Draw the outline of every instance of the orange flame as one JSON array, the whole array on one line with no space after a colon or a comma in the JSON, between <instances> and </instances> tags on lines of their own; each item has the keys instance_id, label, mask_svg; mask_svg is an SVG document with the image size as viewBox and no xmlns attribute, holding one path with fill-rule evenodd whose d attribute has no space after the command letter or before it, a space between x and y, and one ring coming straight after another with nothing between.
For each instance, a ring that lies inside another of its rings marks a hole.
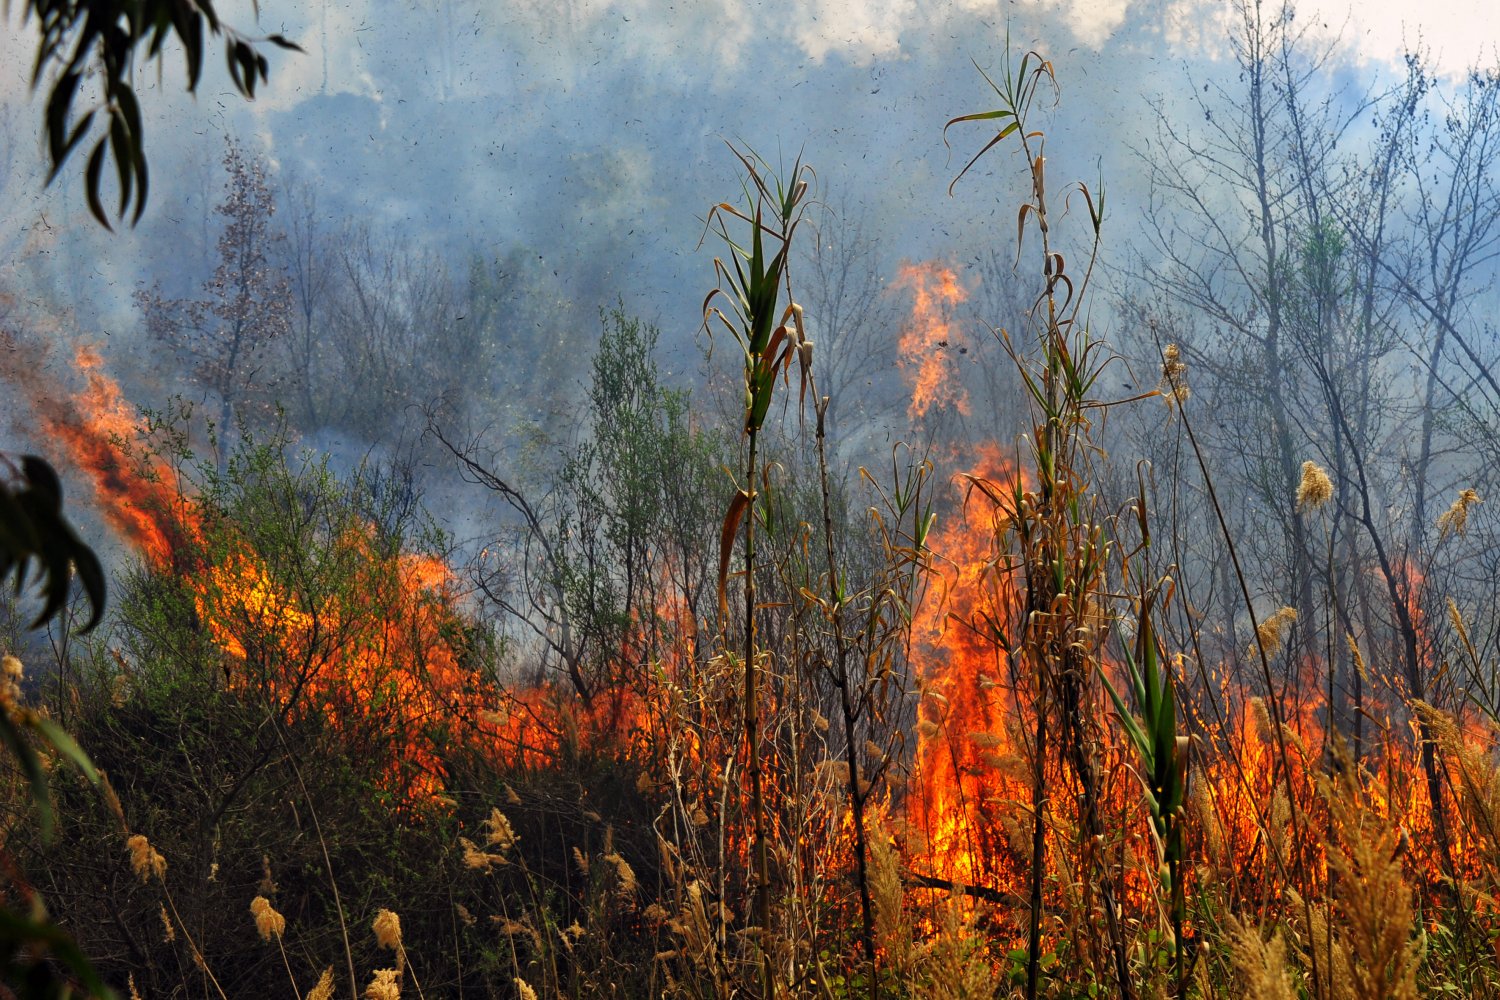
<instances>
[{"instance_id":1,"label":"orange flame","mask_svg":"<svg viewBox=\"0 0 1500 1000\"><path fill-rule=\"evenodd\" d=\"M900 336L898 344L898 364L911 387L908 416L915 421L935 409L951 407L966 416L970 411L969 399L961 380L955 355L967 351L968 346L960 330L952 321L952 311L967 298L967 293L959 283L954 270L936 262L901 265L893 288L910 289L913 299L911 318Z\"/></svg>"},{"instance_id":2,"label":"orange flame","mask_svg":"<svg viewBox=\"0 0 1500 1000\"><path fill-rule=\"evenodd\" d=\"M73 396L55 379L43 377L40 352L27 348L34 405L45 433L65 447L73 464L91 478L107 521L159 570L174 570L191 593L199 624L225 654L230 686L279 704L288 720L321 713L333 730L356 747L383 753L392 761L387 788L414 801L432 797L443 787L442 745L459 731L495 739L502 728L488 711L499 702L494 688L465 664L466 626L456 609L460 602L449 566L431 556L383 551L373 526L356 527L329 541L331 561L350 568L354 578L320 593L288 585L246 539L237 536L232 525L223 525L210 545L200 513L165 461L138 448L142 430L116 384L104 372L98 351L81 347L74 359L87 387Z\"/></svg>"},{"instance_id":3,"label":"orange flame","mask_svg":"<svg viewBox=\"0 0 1500 1000\"><path fill-rule=\"evenodd\" d=\"M203 555L201 519L165 467L133 461L127 446L137 432L129 408L91 350L76 358L89 387L82 396L38 401L44 431L68 447L76 464L92 476L111 524L163 569L189 558L208 561L184 578L204 628L225 654L234 687L268 695L298 718L318 714L352 747L391 756L388 790L413 800L429 799L444 787L444 741L458 736L490 759L521 767L548 767L585 732L600 735L665 774L666 747L675 753L673 774L689 814L722 796L729 816L745 814L741 788L723 785L721 761L737 753L743 739L734 671L707 659L690 603L664 568L655 613L637 622L615 655L621 664L650 665L585 709L578 700L544 688L509 693L477 676L466 661L465 630L451 569L436 558L381 551L373 527L354 528L330 543L361 570L350 587L312 598L287 585L247 541L232 539L212 558ZM937 596L914 609L911 659L920 697L912 779L895 805L910 866L940 878L1006 893L1020 892L1030 843L1030 694L1014 676L995 626L1013 620L1021 596L996 560L994 512L977 500L964 515L941 520L929 543L937 556ZM1201 674L1178 654L1173 659L1187 731L1194 734L1189 849L1200 878L1219 879L1240 899L1262 898L1281 881L1272 850L1294 852L1326 876L1315 782L1328 763L1322 662L1305 658L1283 689L1255 698L1220 665ZM1440 885L1432 811L1408 725L1401 722L1401 678L1390 677L1388 707L1366 706L1366 717L1387 716L1378 741L1362 761L1375 810L1410 833L1403 860L1423 885ZM903 269L903 285L914 289L919 319L903 337L916 417L938 406L968 407L950 358L937 344L956 343L944 317L964 295L951 270L924 264ZM1157 862L1142 819L1142 792L1119 736L1106 722L1101 751L1105 808L1127 832L1119 852L1126 903L1138 904L1151 890ZM970 471L1006 493L1022 476L994 444L976 448ZM1294 797L1315 835L1296 843L1284 809L1288 770ZM1401 594L1421 628L1421 574L1406 566ZM1451 853L1464 874L1479 864L1478 850L1456 829ZM1279 698L1290 753L1281 759L1266 699ZM1048 856L1067 855L1069 832L1049 817ZM1464 723L1464 734L1483 754L1491 750L1492 734ZM850 851L847 814L825 843ZM797 799L791 783L769 789L770 798ZM747 857L748 840L729 840L726 853ZM815 839L799 830L792 839L812 856ZM837 769L828 770L837 797Z\"/></svg>"},{"instance_id":4,"label":"orange flame","mask_svg":"<svg viewBox=\"0 0 1500 1000\"><path fill-rule=\"evenodd\" d=\"M142 433L134 408L125 402L117 384L102 372L102 361L96 349L82 345L75 353L76 368L87 380L87 390L75 396L45 372L44 353L34 347L20 348L25 354L24 388L30 394L44 435L64 445L75 466L92 480L99 507L110 526L142 551L155 567L169 566L196 530L196 516L173 484L176 476L164 462L152 458L133 462L129 450Z\"/></svg>"},{"instance_id":5,"label":"orange flame","mask_svg":"<svg viewBox=\"0 0 1500 1000\"><path fill-rule=\"evenodd\" d=\"M1013 618L1018 595L992 561L993 517L986 503L978 502L940 524L930 543L937 558L936 598L918 608L913 623L914 669L920 694L914 782L902 807L914 838L912 848L924 847L929 873L965 884L1005 889L1015 847L1023 837L1020 824L1027 799L1026 755L1015 723L1025 716L1025 697L1011 678L1009 664L993 628ZM1018 481L1014 467L992 444L980 446L969 473L1007 491Z\"/></svg>"}]
</instances>

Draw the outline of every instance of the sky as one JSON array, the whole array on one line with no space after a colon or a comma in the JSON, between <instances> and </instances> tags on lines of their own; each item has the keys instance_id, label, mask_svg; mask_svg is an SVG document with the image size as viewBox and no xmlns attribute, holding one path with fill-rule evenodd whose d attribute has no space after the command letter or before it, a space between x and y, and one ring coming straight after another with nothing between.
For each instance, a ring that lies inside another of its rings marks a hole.
<instances>
[{"instance_id":1,"label":"sky","mask_svg":"<svg viewBox=\"0 0 1500 1000\"><path fill-rule=\"evenodd\" d=\"M723 161L720 139L815 149L818 161L868 187L859 165L880 149L906 152L899 174L945 178L953 167L936 136L938 124L983 95L981 87L945 92L934 83L974 83L968 60L994 68L1008 28L1016 45L1037 46L1056 61L1067 98L1080 93L1116 127L1108 142L1126 144L1146 98L1179 86L1184 66L1222 58L1229 6L1216 0L525 0L497 6L472 0L425 0L410 4L354 0L291 5L264 3L256 26L246 4L224 16L247 34L281 32L303 44L306 56L272 52L272 80L252 105L237 101L220 66L211 61L196 99L182 95L180 65L139 70L150 124L148 136L168 178L183 160L205 159L205 132L251 133L272 160L364 190L361 209L434 229L476 216L496 225L529 225L524 208L539 203L529 183L516 187L511 175L557 180L556 196L583 204L600 194L559 175L592 173L636 204L593 205L595 224L618 221L620 212L648 216L677 191L653 153L671 144L674 168L690 153L695 169ZM1299 4L1299 19L1372 65L1394 65L1405 45L1421 39L1442 69L1458 73L1477 58L1496 63L1500 7L1463 0L1361 3L1357 19L1337 0ZM31 29L18 30L23 5L10 5L9 30L0 35L0 111L16 121L40 119L40 99L27 95ZM32 175L7 223L51 197ZM38 160L24 129L17 129L8 154L24 166ZM177 192L159 181L163 214ZM554 157L543 165L528 155L541 150ZM897 159L876 155L879 168L894 167ZM1104 122L1084 127L1094 138Z\"/></svg>"}]
</instances>

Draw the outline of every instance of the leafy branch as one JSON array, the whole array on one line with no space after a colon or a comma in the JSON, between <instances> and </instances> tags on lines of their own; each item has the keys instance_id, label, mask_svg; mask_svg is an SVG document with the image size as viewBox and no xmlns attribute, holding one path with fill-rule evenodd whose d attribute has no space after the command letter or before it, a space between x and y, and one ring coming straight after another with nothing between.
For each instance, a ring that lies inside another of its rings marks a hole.
<instances>
[{"instance_id":1,"label":"leafy branch","mask_svg":"<svg viewBox=\"0 0 1500 1000\"><path fill-rule=\"evenodd\" d=\"M244 98L253 100L258 83L268 82L269 62L257 46L267 43L285 49L302 51L298 45L277 33L254 40L221 21L211 0L120 0L84 3L77 0L26 0L21 11L23 28L35 17L40 31L30 82L34 91L51 73L44 115L49 162L48 184L58 175L70 155L91 136L95 136L85 169L85 186L89 209L101 226L111 228L100 194L106 158L114 162L119 191L118 217L123 218L134 204L130 222L138 222L146 206L149 184L142 115L132 82L138 53L144 49L145 61L162 63L164 43L173 38L183 51L189 93L195 91L201 77L206 35L224 36L227 69L234 87ZM74 105L84 79L97 77L102 88L102 102L78 116ZM3 0L3 11L8 18L11 0Z\"/></svg>"}]
</instances>

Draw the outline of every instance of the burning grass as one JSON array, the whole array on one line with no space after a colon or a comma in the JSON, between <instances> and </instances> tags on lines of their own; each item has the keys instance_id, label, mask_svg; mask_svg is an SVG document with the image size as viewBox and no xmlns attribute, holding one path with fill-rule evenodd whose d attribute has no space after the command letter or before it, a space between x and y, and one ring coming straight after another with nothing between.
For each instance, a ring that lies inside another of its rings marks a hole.
<instances>
[{"instance_id":1,"label":"burning grass","mask_svg":"<svg viewBox=\"0 0 1500 1000\"><path fill-rule=\"evenodd\" d=\"M858 936L857 855L846 748L826 716L837 713L799 657L825 656L805 624L796 643L761 653L767 690L760 720L767 845L777 904L769 933L744 915L755 892L753 802L738 774L744 758L743 672L708 620L685 622L691 603L663 585L660 608L637 618L622 651L652 649L651 667L586 703L562 687L507 688L486 670L456 577L441 559L402 548L359 510L321 517L308 537L282 538L239 523L251 510L272 518L293 495L275 492L270 452L247 454L236 474L262 487L255 502L236 506L213 487L198 496L163 485L187 482L132 439L117 394L87 354L87 395L48 418L69 429L78 464L129 513L114 523L137 543L150 571L181 587L195 632L216 651L228 695L271 708L280 727L322 727L332 747L370 762L393 822L444 823L490 775L504 775L479 835L453 833L459 866L508 890L461 904L471 919L488 907L504 924L514 967L548 988L626 974L581 946L585 933L622 943L638 933L655 941L649 978L668 989L731 991L769 956L788 996L853 971L842 959ZM925 539L929 598L916 603L905 648L912 705L899 744L863 742L859 749L878 991L968 997L1024 986L1035 856L1043 856L1040 982L1045 990L1111 968L1096 879L1108 878L1134 983L1160 978L1174 949L1166 845L1152 830L1151 794L1129 744L1096 701L1090 711L1097 835L1076 805L1084 787L1067 757L1037 758L1038 691L1014 636L1027 598L1018 562L1004 553L1015 530L1005 503L1034 503L1034 479L987 445ZM1230 664L1200 664L1179 650L1162 667L1178 680L1183 730L1189 735L1188 791L1182 804L1185 979L1206 996L1236 981L1259 986L1357 983L1356 996L1407 995L1422 968L1425 938L1489 934L1498 875L1492 729L1417 705L1437 735L1455 824L1447 847L1457 869L1445 873L1417 750L1415 721L1400 684L1361 662L1389 722L1356 761L1328 728L1320 663L1304 661L1287 687L1263 693L1234 680ZM558 864L545 860L550 781L589 754L637 776L624 798L657 813L618 842L605 796L572 809ZM1109 640L1121 627L1091 612L1085 624L1099 632L1099 676L1128 691L1129 675ZM587 921L549 945L545 928L564 911ZM1050 789L1035 819L1037 775ZM162 853L164 886L177 876ZM564 885L573 904L548 895Z\"/></svg>"}]
</instances>

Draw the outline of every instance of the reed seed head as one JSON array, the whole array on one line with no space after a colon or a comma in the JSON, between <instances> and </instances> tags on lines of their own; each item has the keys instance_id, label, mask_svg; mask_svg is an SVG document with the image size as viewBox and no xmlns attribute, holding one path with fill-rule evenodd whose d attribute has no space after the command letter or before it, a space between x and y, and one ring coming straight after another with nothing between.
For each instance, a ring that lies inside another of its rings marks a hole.
<instances>
[{"instance_id":1,"label":"reed seed head","mask_svg":"<svg viewBox=\"0 0 1500 1000\"><path fill-rule=\"evenodd\" d=\"M398 981L399 972L395 969L383 969L374 971L374 977L363 993L364 1000L400 1000L400 987Z\"/></svg>"},{"instance_id":2,"label":"reed seed head","mask_svg":"<svg viewBox=\"0 0 1500 1000\"><path fill-rule=\"evenodd\" d=\"M1297 619L1297 611L1289 606L1284 606L1259 624L1257 631L1258 643L1268 658L1274 656L1278 653L1291 626ZM1253 659L1258 653L1253 645L1247 654Z\"/></svg>"},{"instance_id":3,"label":"reed seed head","mask_svg":"<svg viewBox=\"0 0 1500 1000\"><path fill-rule=\"evenodd\" d=\"M152 847L146 837L141 834L135 834L128 838L126 845L130 855L130 863L132 870L143 883L154 877L159 881L164 880L167 864L163 856Z\"/></svg>"},{"instance_id":4,"label":"reed seed head","mask_svg":"<svg viewBox=\"0 0 1500 1000\"><path fill-rule=\"evenodd\" d=\"M372 927L379 947L394 950L399 950L402 942L402 934L399 916L394 912L388 909L381 909L377 914L373 922Z\"/></svg>"},{"instance_id":5,"label":"reed seed head","mask_svg":"<svg viewBox=\"0 0 1500 1000\"><path fill-rule=\"evenodd\" d=\"M481 849L467 838L460 837L459 841L463 854L463 861L466 867L472 870L489 871L492 866L504 865L508 863L503 855L488 852Z\"/></svg>"},{"instance_id":6,"label":"reed seed head","mask_svg":"<svg viewBox=\"0 0 1500 1000\"><path fill-rule=\"evenodd\" d=\"M1462 536L1466 534L1468 516L1470 507L1483 502L1473 488L1462 489L1457 498L1446 512L1439 516L1437 523L1441 540L1451 533Z\"/></svg>"},{"instance_id":7,"label":"reed seed head","mask_svg":"<svg viewBox=\"0 0 1500 1000\"><path fill-rule=\"evenodd\" d=\"M333 969L330 965L322 973L316 984L306 996L306 1000L332 1000L334 985L333 978Z\"/></svg>"},{"instance_id":8,"label":"reed seed head","mask_svg":"<svg viewBox=\"0 0 1500 1000\"><path fill-rule=\"evenodd\" d=\"M1288 967L1285 941L1278 931L1268 940L1263 939L1258 929L1231 916L1228 920L1228 950L1232 964L1243 986L1249 989L1251 995L1269 1000L1294 1000L1296 994Z\"/></svg>"},{"instance_id":9,"label":"reed seed head","mask_svg":"<svg viewBox=\"0 0 1500 1000\"><path fill-rule=\"evenodd\" d=\"M1354 668L1364 683L1368 684L1372 683L1363 657L1357 642L1352 634L1346 633L1346 642L1350 650Z\"/></svg>"},{"instance_id":10,"label":"reed seed head","mask_svg":"<svg viewBox=\"0 0 1500 1000\"><path fill-rule=\"evenodd\" d=\"M121 803L109 780L108 775L101 769L99 773L101 794L107 808L115 818L122 828L127 828L125 817Z\"/></svg>"},{"instance_id":11,"label":"reed seed head","mask_svg":"<svg viewBox=\"0 0 1500 1000\"><path fill-rule=\"evenodd\" d=\"M482 825L486 832L486 846L497 848L503 853L515 845L518 839L507 817L497 808L493 808L490 816Z\"/></svg>"},{"instance_id":12,"label":"reed seed head","mask_svg":"<svg viewBox=\"0 0 1500 1000\"><path fill-rule=\"evenodd\" d=\"M285 931L285 917L276 911L266 897L258 895L250 903L250 910L253 916L257 932L262 941L270 941L273 936L280 939Z\"/></svg>"},{"instance_id":13,"label":"reed seed head","mask_svg":"<svg viewBox=\"0 0 1500 1000\"><path fill-rule=\"evenodd\" d=\"M1333 495L1333 484L1326 471L1314 462L1305 460L1302 466L1301 478L1296 494L1296 505L1298 510L1309 511L1319 509L1330 501Z\"/></svg>"},{"instance_id":14,"label":"reed seed head","mask_svg":"<svg viewBox=\"0 0 1500 1000\"><path fill-rule=\"evenodd\" d=\"M609 853L603 859L613 867L618 884L617 891L622 898L627 898L635 894L637 887L636 877L632 868L624 858L617 853Z\"/></svg>"},{"instance_id":15,"label":"reed seed head","mask_svg":"<svg viewBox=\"0 0 1500 1000\"><path fill-rule=\"evenodd\" d=\"M1177 344L1168 344L1162 351L1161 379L1158 388L1169 408L1179 408L1190 398L1191 392L1185 378L1187 366L1181 359L1181 353Z\"/></svg>"}]
</instances>

